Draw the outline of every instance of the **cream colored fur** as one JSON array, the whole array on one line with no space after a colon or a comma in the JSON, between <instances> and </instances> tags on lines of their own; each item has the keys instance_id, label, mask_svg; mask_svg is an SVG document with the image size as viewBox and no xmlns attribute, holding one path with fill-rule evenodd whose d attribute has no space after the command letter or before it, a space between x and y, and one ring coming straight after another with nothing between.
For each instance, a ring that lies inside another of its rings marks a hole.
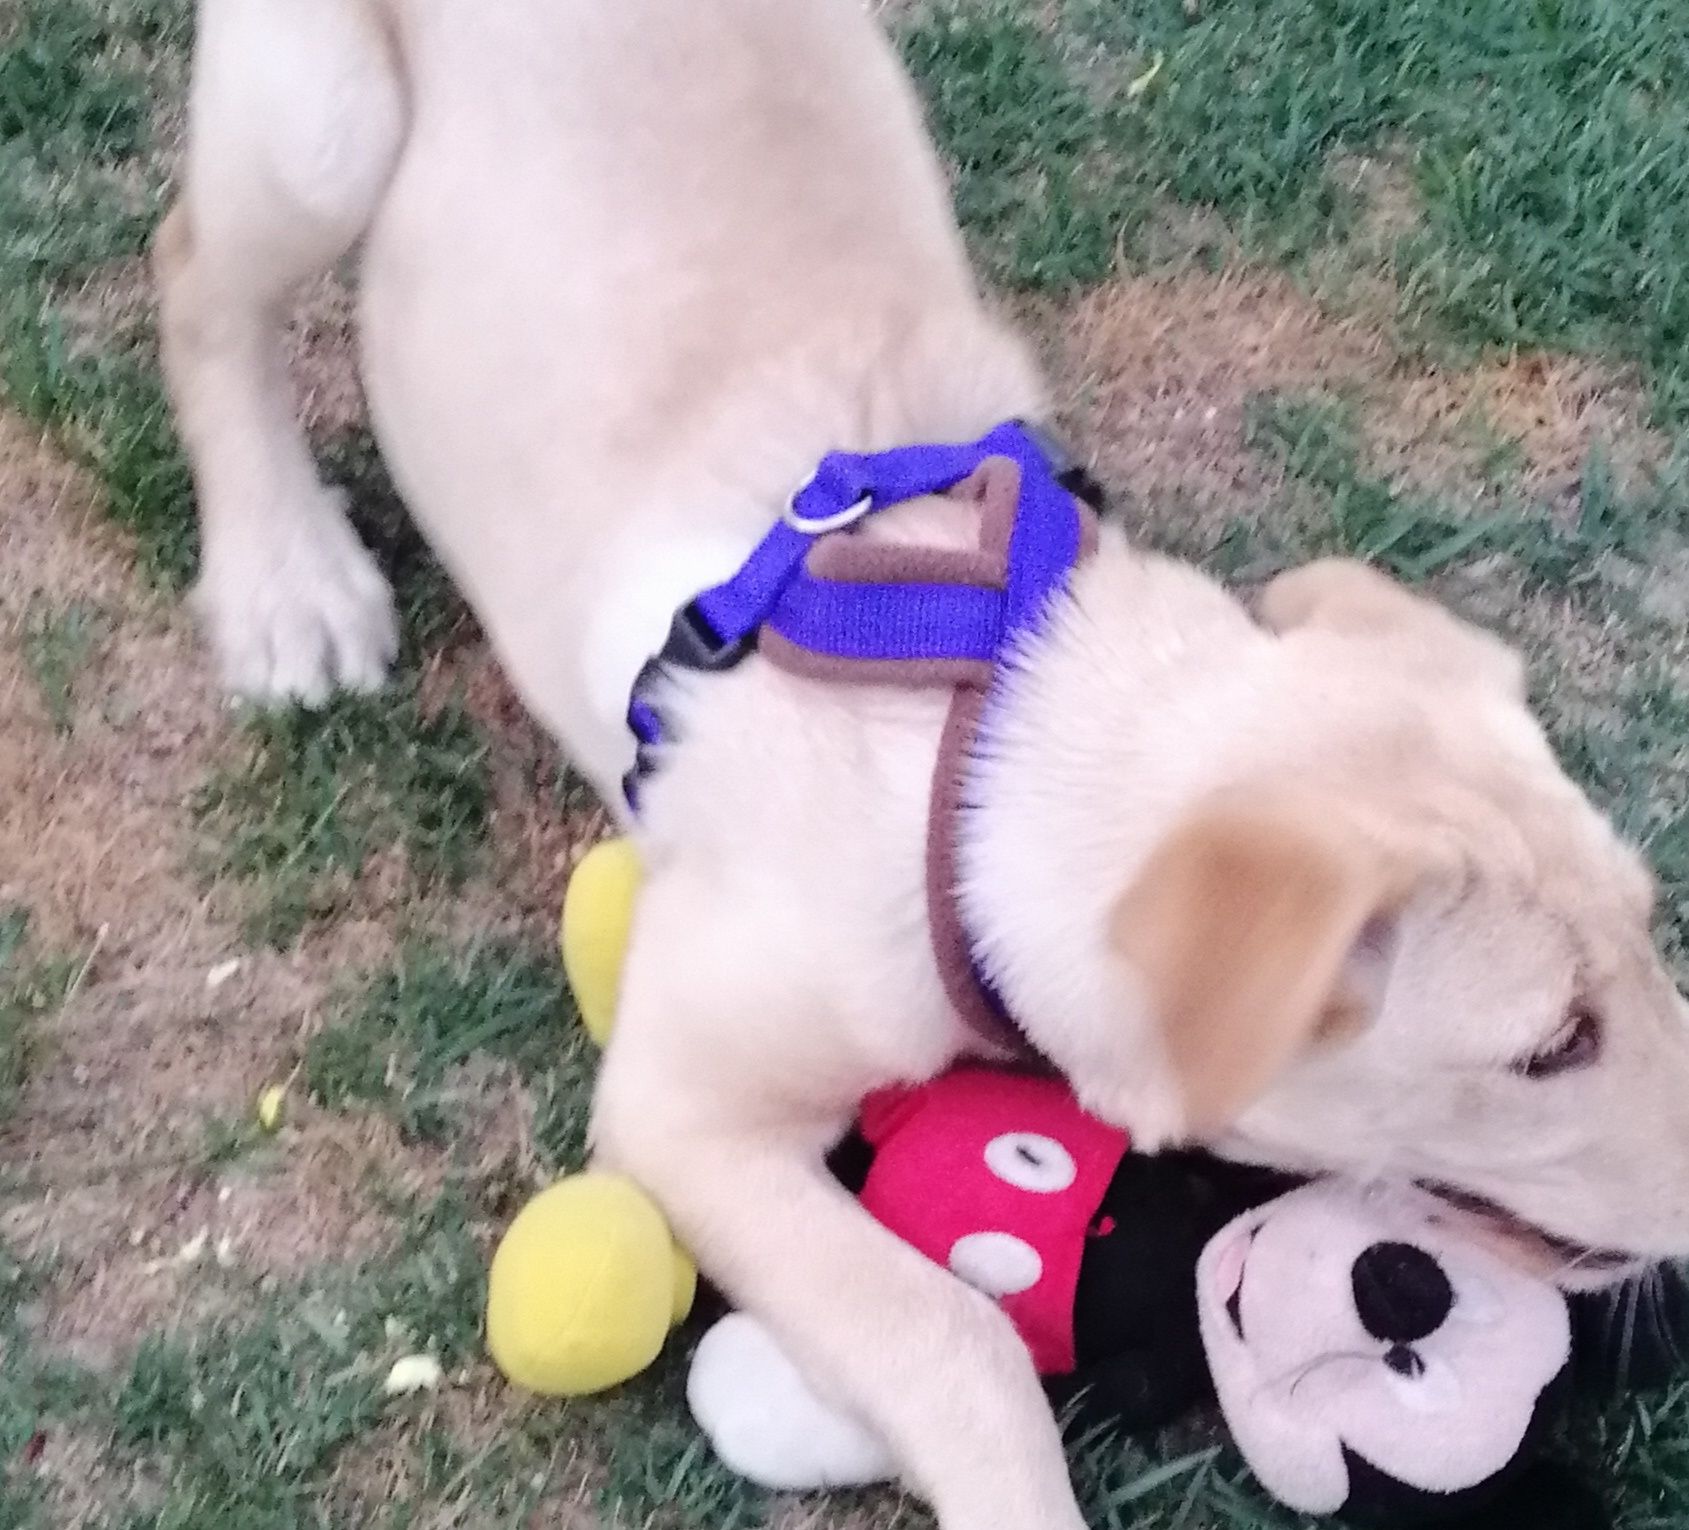
<instances>
[{"instance_id":1,"label":"cream colored fur","mask_svg":"<svg viewBox=\"0 0 1689 1530\"><path fill-rule=\"evenodd\" d=\"M294 288L366 238L361 325L373 419L397 483L532 706L610 801L632 749L621 720L627 684L679 603L741 558L823 451L968 436L1042 405L1036 370L978 298L910 92L889 49L853 0L208 0L201 8L184 191L158 245L167 372L195 470L205 537L198 602L229 685L250 697L318 701L336 684L378 684L395 642L388 591L312 469L289 398L278 333ZM1361 570L1318 567L1273 593L1265 627L1194 570L1136 553L1111 533L1025 661L999 718L962 849L968 911L1023 1025L1094 1107L1157 1147L1202 1121L1239 1150L1283 1163L1446 1178L1568 1238L1644 1254L1689 1253L1689 1042L1679 999L1650 947L1644 873L1555 768L1500 648ZM928 948L923 897L925 808L943 697L804 684L753 662L676 691L682 742L653 785L639 834L652 869L593 1123L598 1150L652 1189L707 1272L771 1327L827 1395L868 1422L950 1530L1077 1525L1056 1431L1024 1351L994 1306L888 1236L828 1180L820 1155L870 1087L939 1070L971 1045L945 1006ZM1601 1015L1600 1058L1551 1080L1519 1073L1583 1002ZM953 540L954 511L916 504L874 534ZM1214 993L1202 1038L1163 1030ZM1168 908L1189 910L1170 945L1145 935Z\"/></svg>"}]
</instances>

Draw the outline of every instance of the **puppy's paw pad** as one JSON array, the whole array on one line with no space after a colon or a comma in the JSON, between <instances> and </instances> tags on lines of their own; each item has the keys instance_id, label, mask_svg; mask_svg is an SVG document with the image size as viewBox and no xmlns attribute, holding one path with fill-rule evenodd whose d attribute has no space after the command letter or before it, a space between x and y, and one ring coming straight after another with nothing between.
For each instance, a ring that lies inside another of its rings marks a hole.
<instances>
[{"instance_id":1,"label":"puppy's paw pad","mask_svg":"<svg viewBox=\"0 0 1689 1530\"><path fill-rule=\"evenodd\" d=\"M192 601L207 629L225 687L235 696L266 705L296 703L318 707L337 689L371 692L383 684L398 647L398 633L390 589L371 557L331 502L309 518L279 517L289 528L280 539L265 538L263 545L219 548L211 557Z\"/></svg>"},{"instance_id":2,"label":"puppy's paw pad","mask_svg":"<svg viewBox=\"0 0 1689 1530\"><path fill-rule=\"evenodd\" d=\"M819 1398L766 1329L746 1313L734 1313L717 1323L699 1343L688 1378L687 1395L692 1414L721 1460L735 1472L765 1487L781 1490L860 1485L890 1479L896 1472L886 1448L865 1426Z\"/></svg>"}]
</instances>

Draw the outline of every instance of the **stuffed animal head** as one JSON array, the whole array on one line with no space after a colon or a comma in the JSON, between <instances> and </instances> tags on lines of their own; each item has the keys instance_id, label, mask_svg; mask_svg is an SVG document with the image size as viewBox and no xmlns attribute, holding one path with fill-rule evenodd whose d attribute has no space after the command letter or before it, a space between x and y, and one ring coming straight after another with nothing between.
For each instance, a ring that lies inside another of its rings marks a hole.
<instances>
[{"instance_id":1,"label":"stuffed animal head","mask_svg":"<svg viewBox=\"0 0 1689 1530\"><path fill-rule=\"evenodd\" d=\"M1240 1448L1265 1487L1290 1506L1305 1512L1429 1519L1466 1510L1509 1475L1571 1355L1567 1301L1556 1288L1462 1238L1428 1198L1415 1191L1372 1189L1321 1179L1242 1215L1209 1242L1198 1263L1198 1307L1203 1340L1221 1408Z\"/></svg>"}]
</instances>

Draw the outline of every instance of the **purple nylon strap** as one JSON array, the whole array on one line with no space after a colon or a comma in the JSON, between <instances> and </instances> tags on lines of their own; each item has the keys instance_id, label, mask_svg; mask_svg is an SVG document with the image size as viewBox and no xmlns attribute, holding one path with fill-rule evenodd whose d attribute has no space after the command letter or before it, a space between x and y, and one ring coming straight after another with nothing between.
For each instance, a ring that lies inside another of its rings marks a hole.
<instances>
[{"instance_id":1,"label":"purple nylon strap","mask_svg":"<svg viewBox=\"0 0 1689 1530\"><path fill-rule=\"evenodd\" d=\"M749 652L764 629L809 654L848 666L843 678L873 679L876 662L919 665L961 660L991 668L993 693L1013 647L1039 627L1051 597L1084 555L1091 523L1069 484L1074 470L1055 461L1056 449L1027 424L1011 420L970 443L902 447L874 454L830 453L794 497L787 516L768 533L733 577L704 592L678 614L662 652L641 671L630 698L627 721L638 743L637 763L624 784L629 805L637 813L639 783L655 769L656 749L666 741L662 713L650 698L651 685L666 665L704 670L730 667ZM821 537L846 536L860 519L910 499L949 491L997 457L1018 465L1019 491L1001 584L828 579L810 572L808 558ZM1000 1041L1016 1033L994 989L974 965L973 980L988 1016L977 1023Z\"/></svg>"},{"instance_id":2,"label":"purple nylon strap","mask_svg":"<svg viewBox=\"0 0 1689 1530\"><path fill-rule=\"evenodd\" d=\"M947 492L992 457L1010 457L1022 470L1022 502L1010 558L1009 588L1002 593L965 585L847 585L811 578L802 566L817 537L782 519L731 578L698 596L694 607L723 645L747 640L766 623L795 645L832 656L891 659L960 658L995 660L1008 633L1026 624L1076 560L1079 541L1078 513L1041 444L1024 424L1009 421L971 444L907 446L873 454L830 453L793 499L792 511L803 522L826 526L859 506L864 516L917 497Z\"/></svg>"}]
</instances>

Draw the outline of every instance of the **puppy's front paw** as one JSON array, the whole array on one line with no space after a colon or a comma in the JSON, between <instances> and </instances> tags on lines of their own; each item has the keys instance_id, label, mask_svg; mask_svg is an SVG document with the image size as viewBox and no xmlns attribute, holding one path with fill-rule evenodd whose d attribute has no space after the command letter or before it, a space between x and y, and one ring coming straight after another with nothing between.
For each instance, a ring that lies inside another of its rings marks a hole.
<instances>
[{"instance_id":1,"label":"puppy's front paw","mask_svg":"<svg viewBox=\"0 0 1689 1530\"><path fill-rule=\"evenodd\" d=\"M389 585L347 522L336 499L327 492L303 513L292 507L212 543L192 602L208 633L225 687L233 694L263 704L321 705L336 687L365 692L379 688L398 649L397 627Z\"/></svg>"},{"instance_id":2,"label":"puppy's front paw","mask_svg":"<svg viewBox=\"0 0 1689 1530\"><path fill-rule=\"evenodd\" d=\"M735 1472L767 1488L786 1490L858 1485L887 1480L896 1472L886 1447L861 1424L819 1399L764 1326L745 1313L732 1313L706 1332L694 1355L686 1389L691 1412L722 1461Z\"/></svg>"}]
</instances>

